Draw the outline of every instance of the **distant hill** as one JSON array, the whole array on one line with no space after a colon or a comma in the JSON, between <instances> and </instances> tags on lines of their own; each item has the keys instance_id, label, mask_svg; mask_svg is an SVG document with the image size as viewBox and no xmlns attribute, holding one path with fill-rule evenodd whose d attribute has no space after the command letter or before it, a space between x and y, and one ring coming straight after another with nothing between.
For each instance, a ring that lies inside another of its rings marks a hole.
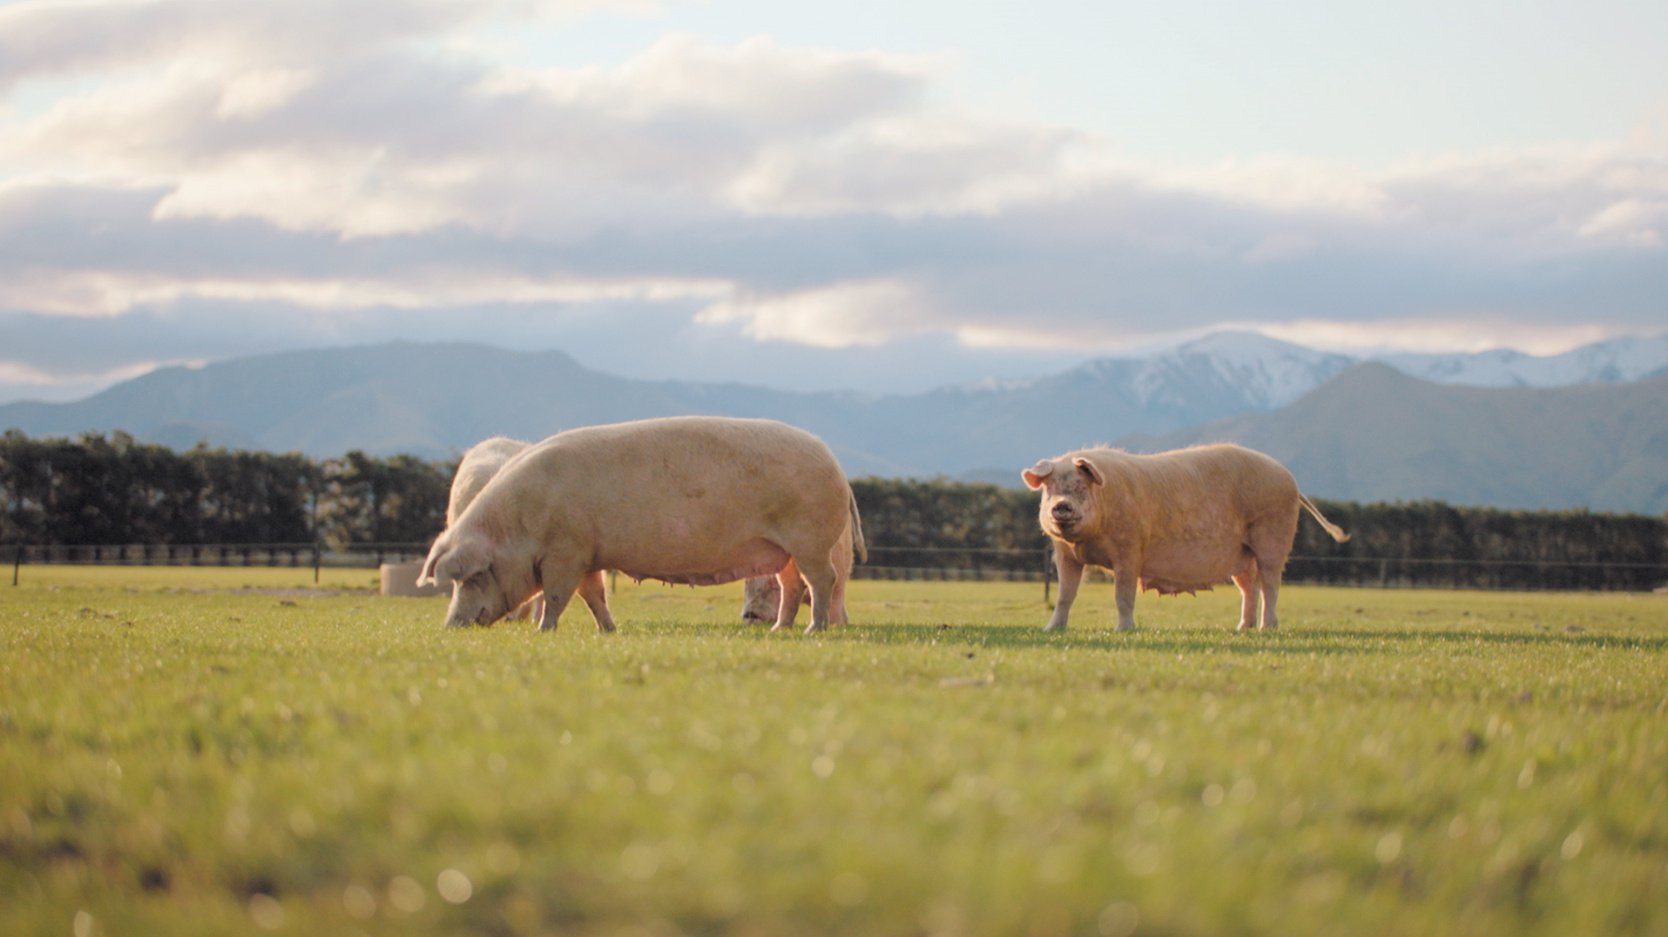
<instances>
[{"instance_id":1,"label":"distant hill","mask_svg":"<svg viewBox=\"0 0 1668 937\"><path fill-rule=\"evenodd\" d=\"M566 427L664 415L702 413L776 418L805 427L827 439L852 475L965 477L1016 484L1018 470L1042 457L1101 442L1137 441L1145 446L1235 436L1290 460L1295 453L1318 467L1298 473L1310 493L1343 498L1443 498L1463 503L1662 511L1667 508L1648 459L1661 456L1668 417L1635 397L1662 381L1553 389L1455 387L1417 381L1389 368L1251 335L1227 333L1144 358L1102 359L1038 380L945 388L922 394L800 393L747 385L635 380L592 371L561 351L517 352L467 344L396 344L271 354L189 368L164 368L71 404L18 403L0 406L0 425L38 436L117 430L182 449L198 443L333 457L349 450L446 458L495 433L536 440ZM1475 383L1582 378L1603 381L1668 370L1668 340L1658 338L1595 346L1555 367L1540 357L1505 362L1474 355L1422 360L1420 366ZM1617 466L1597 488L1597 467L1583 474L1568 469L1583 460ZM1586 429L1554 434L1548 418Z\"/></svg>"},{"instance_id":2,"label":"distant hill","mask_svg":"<svg viewBox=\"0 0 1668 937\"><path fill-rule=\"evenodd\" d=\"M1410 377L1382 363L1358 365L1278 412L1247 415L1161 435L1125 439L1132 450L1153 451L1210 441L1236 441L1282 459L1310 495L1368 501L1435 499L1452 503L1517 508L1586 508L1656 514L1668 511L1668 375L1627 384L1548 388L1489 388L1444 386Z\"/></svg>"}]
</instances>

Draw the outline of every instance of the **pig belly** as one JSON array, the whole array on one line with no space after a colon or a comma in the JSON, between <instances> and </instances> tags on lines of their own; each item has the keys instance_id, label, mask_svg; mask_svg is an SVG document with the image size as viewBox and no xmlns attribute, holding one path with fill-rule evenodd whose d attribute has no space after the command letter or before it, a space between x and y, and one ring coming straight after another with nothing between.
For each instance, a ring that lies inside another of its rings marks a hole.
<instances>
[{"instance_id":1,"label":"pig belly","mask_svg":"<svg viewBox=\"0 0 1668 937\"><path fill-rule=\"evenodd\" d=\"M778 573L790 559L788 553L776 544L761 539L754 540L716 556L692 556L674 565L667 563L663 557L660 563L641 565L626 561L619 564L618 569L637 580L653 579L675 584L713 585Z\"/></svg>"},{"instance_id":2,"label":"pig belly","mask_svg":"<svg viewBox=\"0 0 1668 937\"><path fill-rule=\"evenodd\" d=\"M1243 544L1235 541L1193 541L1150 547L1140 575L1142 588L1164 594L1205 591L1225 582L1247 565L1251 555Z\"/></svg>"}]
</instances>

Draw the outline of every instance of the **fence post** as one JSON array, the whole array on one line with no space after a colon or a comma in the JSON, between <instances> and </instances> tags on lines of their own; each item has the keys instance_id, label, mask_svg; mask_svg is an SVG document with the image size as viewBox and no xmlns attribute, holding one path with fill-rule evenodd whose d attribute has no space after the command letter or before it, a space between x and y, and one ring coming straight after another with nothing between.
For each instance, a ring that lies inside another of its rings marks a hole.
<instances>
[{"instance_id":1,"label":"fence post","mask_svg":"<svg viewBox=\"0 0 1668 937\"><path fill-rule=\"evenodd\" d=\"M320 580L320 572L322 560L322 552L320 543L315 539L312 549L312 553L314 580L316 586Z\"/></svg>"},{"instance_id":2,"label":"fence post","mask_svg":"<svg viewBox=\"0 0 1668 937\"><path fill-rule=\"evenodd\" d=\"M24 544L20 543L14 546L14 565L12 581L12 585L16 588L19 584L19 574L24 552Z\"/></svg>"},{"instance_id":3,"label":"fence post","mask_svg":"<svg viewBox=\"0 0 1668 937\"><path fill-rule=\"evenodd\" d=\"M1044 548L1043 561L1044 605L1048 606L1050 602L1051 580L1053 569L1052 563L1053 559L1053 549L1051 545Z\"/></svg>"}]
</instances>

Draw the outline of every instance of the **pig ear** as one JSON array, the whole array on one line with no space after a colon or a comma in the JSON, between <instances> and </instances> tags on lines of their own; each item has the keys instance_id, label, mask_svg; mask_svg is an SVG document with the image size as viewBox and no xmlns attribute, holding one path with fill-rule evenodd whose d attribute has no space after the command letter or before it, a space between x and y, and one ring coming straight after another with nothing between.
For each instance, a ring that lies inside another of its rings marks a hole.
<instances>
[{"instance_id":1,"label":"pig ear","mask_svg":"<svg viewBox=\"0 0 1668 937\"><path fill-rule=\"evenodd\" d=\"M436 574L437 564L448 551L449 531L443 531L432 546L423 566L416 579L416 584L420 586L431 585L437 585Z\"/></svg>"},{"instance_id":2,"label":"pig ear","mask_svg":"<svg viewBox=\"0 0 1668 937\"><path fill-rule=\"evenodd\" d=\"M1028 487L1033 490L1041 488L1043 484L1043 480L1052 474L1055 468L1052 462L1044 460L1037 462L1032 468L1022 471L1022 478Z\"/></svg>"},{"instance_id":3,"label":"pig ear","mask_svg":"<svg viewBox=\"0 0 1668 937\"><path fill-rule=\"evenodd\" d=\"M1087 459L1081 457L1074 460L1074 464L1078 470L1084 474L1091 484L1098 486L1104 485L1105 479L1100 469Z\"/></svg>"},{"instance_id":4,"label":"pig ear","mask_svg":"<svg viewBox=\"0 0 1668 937\"><path fill-rule=\"evenodd\" d=\"M443 536L442 540L436 542L424 567L423 574L419 579L419 584L441 584L464 580L488 568L490 561L490 551L485 543L478 539L468 539L453 543Z\"/></svg>"}]
</instances>

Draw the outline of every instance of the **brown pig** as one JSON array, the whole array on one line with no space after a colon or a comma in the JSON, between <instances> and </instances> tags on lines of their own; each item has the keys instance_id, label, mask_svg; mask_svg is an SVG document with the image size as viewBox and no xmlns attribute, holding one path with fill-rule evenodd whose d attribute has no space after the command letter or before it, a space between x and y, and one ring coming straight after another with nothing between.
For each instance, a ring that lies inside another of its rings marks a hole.
<instances>
[{"instance_id":1,"label":"brown pig","mask_svg":"<svg viewBox=\"0 0 1668 937\"><path fill-rule=\"evenodd\" d=\"M420 582L452 581L454 589L447 625L490 624L537 592L545 597L540 629L552 629L575 591L586 601L600 631L614 629L602 580L605 569L682 584L713 584L775 573L784 591L775 629L791 627L805 582L812 592L811 632L827 626L845 582L834 556L844 534L861 543L860 524L849 485L832 452L813 435L778 422L710 417L675 417L576 429L554 435L507 462L432 546Z\"/></svg>"},{"instance_id":2,"label":"brown pig","mask_svg":"<svg viewBox=\"0 0 1668 937\"><path fill-rule=\"evenodd\" d=\"M1043 531L1053 540L1060 581L1059 599L1046 628L1064 630L1086 566L1098 566L1113 571L1119 630L1133 629L1137 584L1165 595L1207 589L1231 578L1243 596L1238 630L1259 628L1258 601L1261 596L1261 629L1276 629L1278 589L1302 510L1306 509L1337 542L1346 541L1349 535L1327 520L1300 491L1290 472L1270 456L1226 443L1147 455L1135 455L1106 447L1083 450L1039 462L1021 475L1031 490L1042 489L1039 518Z\"/></svg>"}]
</instances>

